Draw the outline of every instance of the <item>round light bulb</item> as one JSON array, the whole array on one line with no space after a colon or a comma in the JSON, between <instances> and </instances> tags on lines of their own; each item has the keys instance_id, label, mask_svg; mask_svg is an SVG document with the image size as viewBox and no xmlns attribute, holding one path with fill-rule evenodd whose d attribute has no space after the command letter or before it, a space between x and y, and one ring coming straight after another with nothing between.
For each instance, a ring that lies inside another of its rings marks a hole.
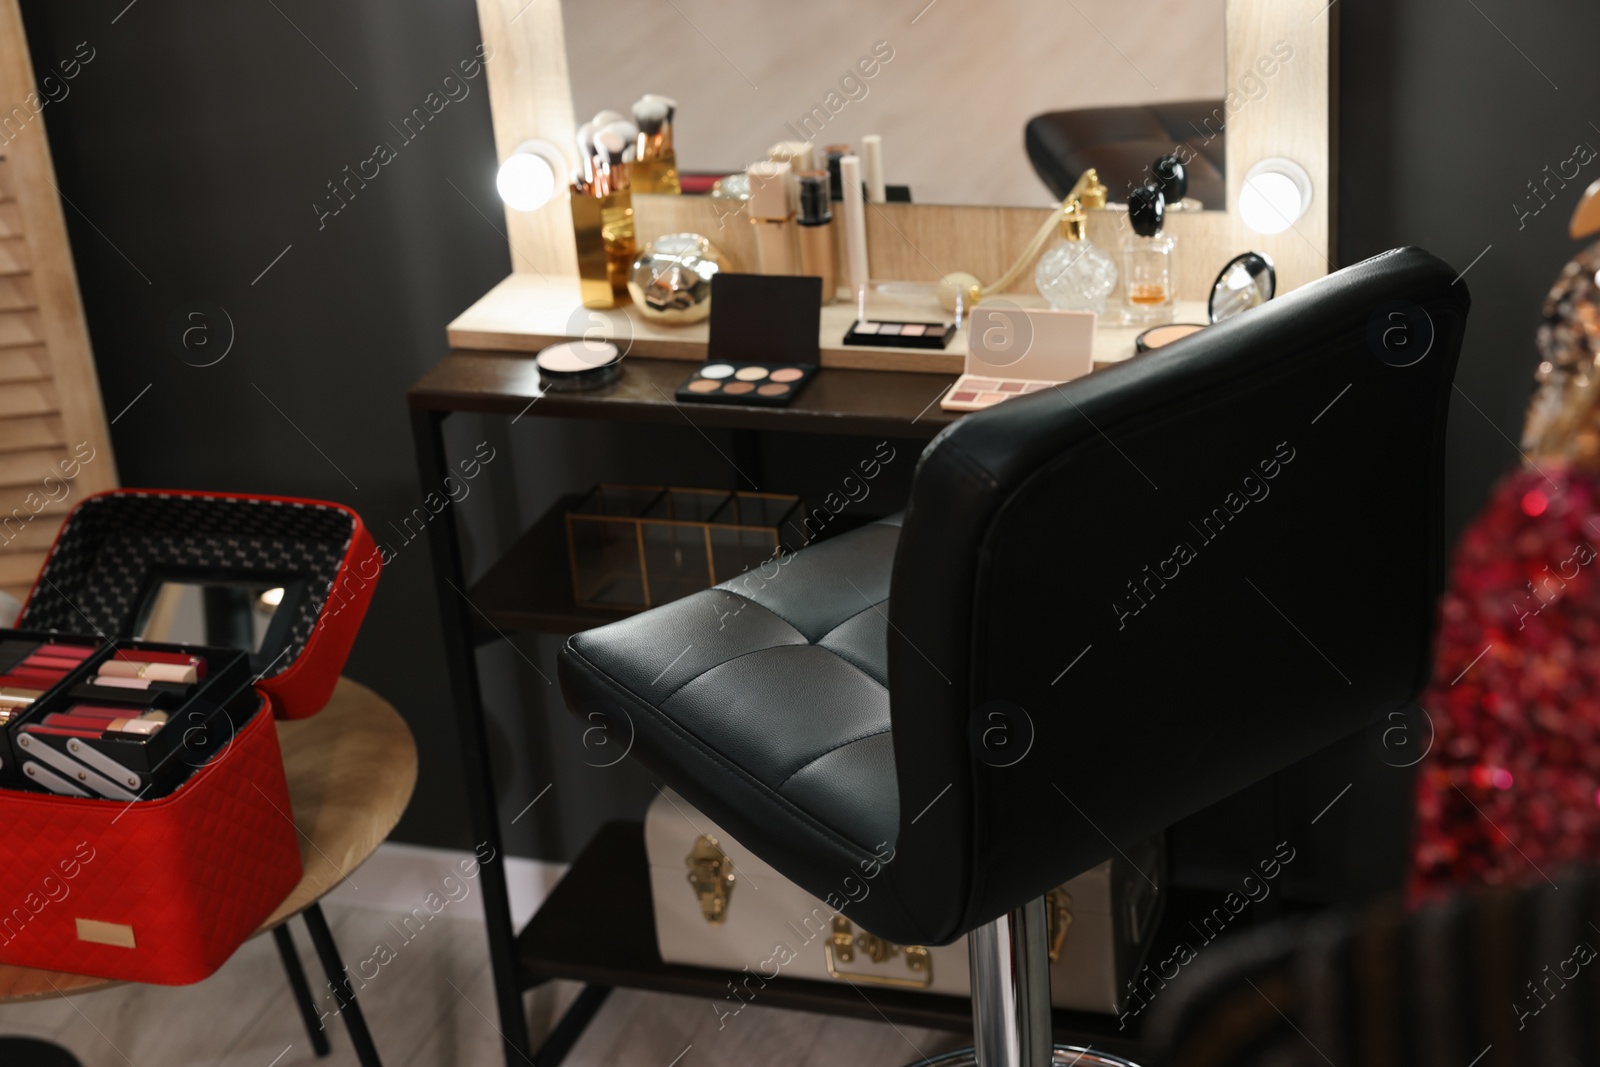
<instances>
[{"instance_id":1,"label":"round light bulb","mask_svg":"<svg viewBox=\"0 0 1600 1067\"><path fill-rule=\"evenodd\" d=\"M553 198L556 188L556 174L550 163L542 156L531 152L519 151L510 156L499 169L496 181L498 193L509 208L520 211L533 211L542 207Z\"/></svg>"},{"instance_id":2,"label":"round light bulb","mask_svg":"<svg viewBox=\"0 0 1600 1067\"><path fill-rule=\"evenodd\" d=\"M1244 224L1258 234L1275 234L1287 230L1304 215L1311 202L1311 180L1302 167L1288 159L1274 158L1260 161L1246 173L1240 192L1238 210Z\"/></svg>"}]
</instances>

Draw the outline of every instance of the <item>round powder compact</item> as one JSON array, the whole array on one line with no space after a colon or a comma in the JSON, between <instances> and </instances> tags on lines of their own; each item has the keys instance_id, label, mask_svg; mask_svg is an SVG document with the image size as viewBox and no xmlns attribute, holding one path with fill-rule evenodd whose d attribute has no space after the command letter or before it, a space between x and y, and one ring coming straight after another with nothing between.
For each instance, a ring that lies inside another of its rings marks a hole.
<instances>
[{"instance_id":1,"label":"round powder compact","mask_svg":"<svg viewBox=\"0 0 1600 1067\"><path fill-rule=\"evenodd\" d=\"M534 359L540 373L541 384L547 389L561 391L577 391L597 388L614 380L620 373L622 357L616 345L607 341L569 341L550 346L540 351Z\"/></svg>"},{"instance_id":2,"label":"round powder compact","mask_svg":"<svg viewBox=\"0 0 1600 1067\"><path fill-rule=\"evenodd\" d=\"M1183 323L1172 323L1153 327L1144 331L1138 335L1135 341L1136 354L1142 354L1165 346L1205 328L1203 324Z\"/></svg>"}]
</instances>

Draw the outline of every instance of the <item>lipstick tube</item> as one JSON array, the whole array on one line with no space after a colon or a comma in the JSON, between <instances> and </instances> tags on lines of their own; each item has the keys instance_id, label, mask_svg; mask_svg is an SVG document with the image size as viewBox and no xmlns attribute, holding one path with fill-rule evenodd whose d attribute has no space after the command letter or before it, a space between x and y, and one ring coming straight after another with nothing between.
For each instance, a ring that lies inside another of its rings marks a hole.
<instances>
[{"instance_id":1,"label":"lipstick tube","mask_svg":"<svg viewBox=\"0 0 1600 1067\"><path fill-rule=\"evenodd\" d=\"M99 682L106 678L137 678L152 681L192 684L198 680L198 675L195 667L167 663L139 662L119 660L111 660L101 663L98 669Z\"/></svg>"},{"instance_id":2,"label":"lipstick tube","mask_svg":"<svg viewBox=\"0 0 1600 1067\"><path fill-rule=\"evenodd\" d=\"M853 300L857 302L858 312L864 316L865 294L869 283L868 272L868 256L860 158L853 155L846 155L840 159L843 219L846 247L847 280Z\"/></svg>"},{"instance_id":3,"label":"lipstick tube","mask_svg":"<svg viewBox=\"0 0 1600 1067\"><path fill-rule=\"evenodd\" d=\"M766 161L750 165L747 170L750 187L749 209L756 239L757 273L772 275L794 275L797 265L794 247L794 215L790 198L791 168L788 163Z\"/></svg>"}]
</instances>

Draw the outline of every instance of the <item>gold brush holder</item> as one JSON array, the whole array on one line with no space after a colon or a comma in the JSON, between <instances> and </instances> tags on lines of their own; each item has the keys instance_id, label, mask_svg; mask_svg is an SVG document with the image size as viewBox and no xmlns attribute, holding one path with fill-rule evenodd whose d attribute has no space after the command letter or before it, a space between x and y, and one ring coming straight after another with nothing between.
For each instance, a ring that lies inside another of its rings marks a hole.
<instances>
[{"instance_id":1,"label":"gold brush holder","mask_svg":"<svg viewBox=\"0 0 1600 1067\"><path fill-rule=\"evenodd\" d=\"M643 193L681 195L681 183L675 160L675 151L669 149L659 155L630 165L631 190Z\"/></svg>"},{"instance_id":2,"label":"gold brush holder","mask_svg":"<svg viewBox=\"0 0 1600 1067\"><path fill-rule=\"evenodd\" d=\"M637 251L630 190L625 189L602 197L592 196L573 187L569 198L577 253L582 304L590 308L611 308L628 301L627 280Z\"/></svg>"}]
</instances>

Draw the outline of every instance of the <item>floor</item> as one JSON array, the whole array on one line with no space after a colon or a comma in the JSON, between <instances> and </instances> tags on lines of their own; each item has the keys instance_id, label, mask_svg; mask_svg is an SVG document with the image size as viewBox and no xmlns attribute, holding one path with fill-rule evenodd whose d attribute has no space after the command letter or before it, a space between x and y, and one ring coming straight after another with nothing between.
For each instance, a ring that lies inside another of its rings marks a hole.
<instances>
[{"instance_id":1,"label":"floor","mask_svg":"<svg viewBox=\"0 0 1600 1067\"><path fill-rule=\"evenodd\" d=\"M296 1067L320 1063L332 1067L354 1067L357 1062L343 1025L329 1016L333 1055L318 1061L295 1010L272 939L263 937L248 943L219 972L201 984L178 988L123 986L79 997L0 1006L0 1035L43 1037L70 1049L86 1067ZM375 959L376 975L358 995L386 1067L478 1067L503 1063L481 920L442 913L419 930L397 930L403 909L331 903L324 907L347 966L355 971L364 959ZM620 990L614 993L566 1061L572 1067L687 1067L824 1064L842 1067L904 1064L960 1044L954 1035L749 1006L720 1023L709 1001ZM565 983L527 995L534 1034L547 1032L579 987ZM296 921L294 931L308 975L320 975L304 927Z\"/></svg>"}]
</instances>

